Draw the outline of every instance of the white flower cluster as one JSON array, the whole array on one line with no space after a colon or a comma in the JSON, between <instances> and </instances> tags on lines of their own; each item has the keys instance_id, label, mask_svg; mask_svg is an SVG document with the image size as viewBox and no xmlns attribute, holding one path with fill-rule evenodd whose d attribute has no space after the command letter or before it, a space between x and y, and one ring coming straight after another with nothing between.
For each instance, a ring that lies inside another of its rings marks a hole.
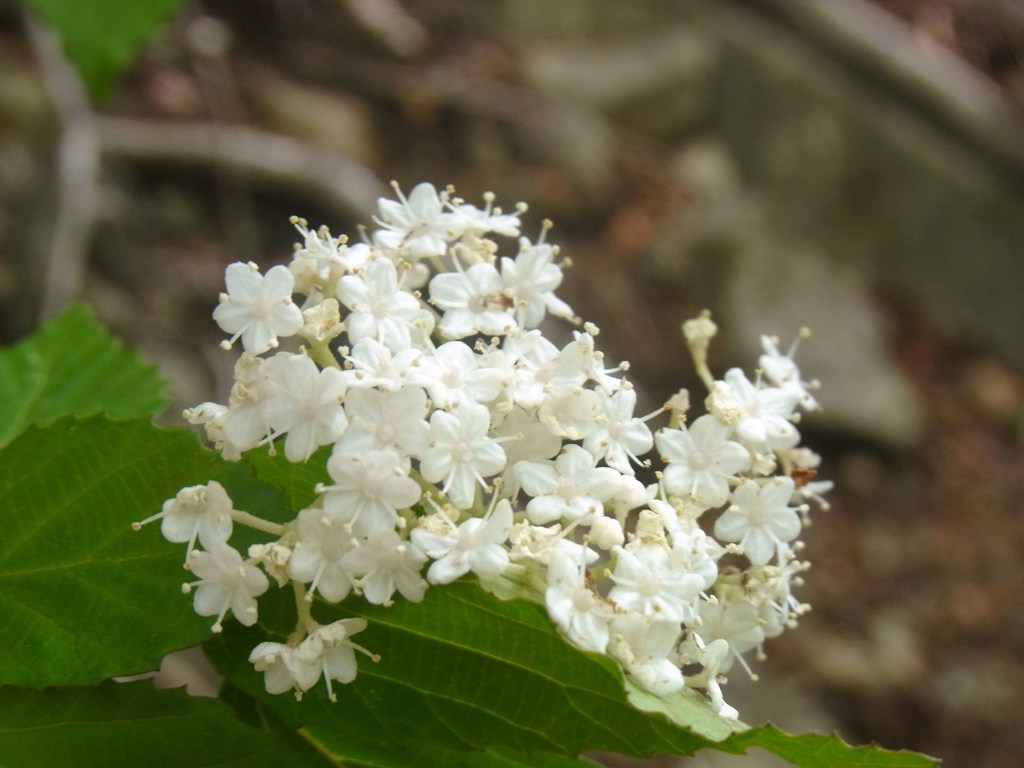
<instances>
[{"instance_id":1,"label":"white flower cluster","mask_svg":"<svg viewBox=\"0 0 1024 768\"><path fill-rule=\"evenodd\" d=\"M706 348L716 328L707 315L686 323L683 332L708 390L707 413L687 421L689 398L683 390L652 415L636 416L636 394L620 366L608 366L595 346L596 328L588 323L560 348L537 328L548 314L579 322L554 292L564 276L557 248L545 242L548 221L536 243L520 235L520 213L504 214L487 194L482 209L422 183L396 201L382 199L376 228L355 245L293 219L303 238L290 264L261 273L255 264L232 263L214 320L243 348L228 404L205 403L185 413L230 460L262 445L282 446L287 461L306 462L323 446L331 446L325 469L333 482L316 487L317 501L284 525L237 510L218 482L184 489L155 516L169 541L187 543L196 612L216 617L215 632L228 612L250 626L270 577L295 589L299 626L287 643L260 643L249 656L271 692L308 690L321 677L348 683L356 674L354 650L373 655L350 640L367 623L352 618L321 627L310 615L314 596L333 604L354 593L373 604L390 605L396 594L420 602L428 588L474 573L484 585L511 584L542 599L554 624L574 646L614 657L634 684L660 695L688 686L705 689L721 715L736 716L722 698L720 673L795 620L807 608L791 595L806 565L795 558L810 500L818 503L830 484L812 482L818 457L798 445L797 410L817 407L792 358L767 337L755 381L736 368L715 381L706 364ZM228 544L234 524L249 525L272 537L243 555ZM665 466L646 485L635 476L655 447ZM670 424L653 432L647 422L663 413Z\"/></svg>"}]
</instances>

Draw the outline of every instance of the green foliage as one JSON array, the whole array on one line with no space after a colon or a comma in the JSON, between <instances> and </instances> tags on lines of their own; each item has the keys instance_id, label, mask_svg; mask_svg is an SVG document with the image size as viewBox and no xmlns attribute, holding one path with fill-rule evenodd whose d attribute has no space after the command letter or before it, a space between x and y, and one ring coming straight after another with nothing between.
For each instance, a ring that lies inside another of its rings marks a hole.
<instances>
[{"instance_id":1,"label":"green foliage","mask_svg":"<svg viewBox=\"0 0 1024 768\"><path fill-rule=\"evenodd\" d=\"M638 712L627 697L618 668L605 657L579 652L560 639L540 605L520 600L499 601L470 580L430 590L420 605L402 601L387 609L353 599L338 606L316 605L315 612L322 622L355 615L367 618L370 624L358 641L382 657L378 664L362 658L358 677L350 685L335 688L339 701L331 704L323 687L309 691L300 703L288 696L266 697L261 676L245 661L251 648L269 636L282 640L295 620L288 595L280 593L261 600L261 620L254 628L232 626L206 643L207 652L221 671L265 712L302 735L317 751L347 765L394 766L475 764L493 751L538 766L540 759L572 758L585 749L602 749L641 757L661 753L688 755L706 747L741 754L753 745L768 749L799 766L833 768L842 766L926 768L934 763L921 755L849 747L836 737L816 735L792 737L771 727L740 731L714 714L699 695L686 691L669 704L675 723L662 714ZM437 763L439 753L449 757Z\"/></svg>"},{"instance_id":2,"label":"green foliage","mask_svg":"<svg viewBox=\"0 0 1024 768\"><path fill-rule=\"evenodd\" d=\"M100 326L87 308L78 304L67 310L34 335L0 354L0 447L11 441L16 435L31 424L43 424L65 415L87 416L102 413L116 417L151 416L165 408L164 384L155 368L142 363L134 351L127 351Z\"/></svg>"},{"instance_id":3,"label":"green foliage","mask_svg":"<svg viewBox=\"0 0 1024 768\"><path fill-rule=\"evenodd\" d=\"M202 766L435 766L568 768L593 765L578 754L585 749L605 749L643 757L658 752L689 754L707 747L738 753L757 745L807 768L923 768L934 764L924 756L848 746L834 736L790 736L772 727L750 729L722 720L692 690L664 700L624 687L621 672L608 658L580 652L563 642L536 601L499 599L470 580L429 590L422 604L401 600L387 609L352 598L339 605L313 605L319 621L362 615L370 624L357 640L382 657L377 664L363 657L355 682L335 688L340 701L331 704L323 687L310 690L301 702L288 695L270 696L247 659L256 643L286 636L296 621L292 590L274 588L260 600L260 622L250 629L229 621L222 635L211 636L211 619L198 617L176 586L186 579L183 546L165 542L154 524L134 533L130 524L152 514L181 487L219 479L240 508L283 522L312 500L311 486L326 479L324 450L306 467L260 452L230 465L202 446L191 431L157 428L146 418L161 407L160 384L152 370L118 347L83 310L77 308L0 357L0 595L0 731L0 763L5 765ZM221 701L194 699L179 691L156 691L148 683L112 684L106 678L154 669L164 653L202 641L227 680Z\"/></svg>"},{"instance_id":4,"label":"green foliage","mask_svg":"<svg viewBox=\"0 0 1024 768\"><path fill-rule=\"evenodd\" d=\"M24 0L61 36L66 55L76 68L94 98L100 100L108 95L117 77L131 62L136 53L155 33L161 24L171 17L182 4L182 0L88 0Z\"/></svg>"},{"instance_id":5,"label":"green foliage","mask_svg":"<svg viewBox=\"0 0 1024 768\"><path fill-rule=\"evenodd\" d=\"M131 768L147 766L202 768L296 768L303 765L282 741L261 729L240 723L231 708L218 700L190 697L182 690L156 690L148 680L129 684L106 683L96 687L34 689L0 688L0 765L21 768L53 768L58 765L73 768Z\"/></svg>"},{"instance_id":6,"label":"green foliage","mask_svg":"<svg viewBox=\"0 0 1024 768\"><path fill-rule=\"evenodd\" d=\"M159 536L157 522L152 529L134 532L129 525L160 510L162 502L180 489L209 477L217 465L215 455L201 447L195 435L185 430L163 430L143 420L114 421L98 416L85 421L68 417L45 428L30 428L0 452L0 580L0 683L32 686L95 683L107 677L152 670L165 653L198 642L209 634L210 621L196 616L177 586L189 576L183 569L184 545L171 546Z\"/></svg>"}]
</instances>

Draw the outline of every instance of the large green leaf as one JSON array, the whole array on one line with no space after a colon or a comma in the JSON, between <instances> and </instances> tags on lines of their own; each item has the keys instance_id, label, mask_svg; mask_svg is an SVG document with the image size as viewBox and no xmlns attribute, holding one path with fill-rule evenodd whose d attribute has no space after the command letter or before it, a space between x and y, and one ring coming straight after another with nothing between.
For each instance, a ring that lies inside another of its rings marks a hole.
<instances>
[{"instance_id":1,"label":"large green leaf","mask_svg":"<svg viewBox=\"0 0 1024 768\"><path fill-rule=\"evenodd\" d=\"M79 72L94 98L101 99L107 95L119 74L130 64L138 49L154 35L161 24L172 16L182 4L181 0L88 0L25 0L26 4L35 9L61 36L66 55Z\"/></svg>"},{"instance_id":2,"label":"large green leaf","mask_svg":"<svg viewBox=\"0 0 1024 768\"><path fill-rule=\"evenodd\" d=\"M123 684L109 682L97 687L43 689L0 688L0 764L13 768L53 768L60 765L76 768L121 768L152 766L163 768L280 768L310 765L297 759L285 743L267 731L242 723L228 705L213 699L190 697L182 690L157 690L147 681Z\"/></svg>"},{"instance_id":3,"label":"large green leaf","mask_svg":"<svg viewBox=\"0 0 1024 768\"><path fill-rule=\"evenodd\" d=\"M367 617L370 626L356 640L383 657L378 664L361 657L358 678L348 686L335 686L340 700L332 704L321 689L309 691L300 703L287 695L272 697L263 693L262 679L246 662L251 649L265 638L283 638L295 621L287 594L279 593L261 604L261 622L251 629L235 626L207 643L208 652L226 676L321 751L346 764L373 766L430 766L439 750L459 753L467 765L487 755L537 764L538 755L573 757L590 748L643 756L659 753L690 754L706 746L741 753L751 746L761 746L807 768L843 766L927 767L933 763L923 756L851 748L831 736L790 737L772 728L736 732L713 714L698 695L689 691L675 698L668 709L688 727L661 714L640 712L627 697L619 670L606 658L573 650L556 634L542 607L523 600L500 601L469 580L430 590L420 605L401 601L388 610L349 599L342 607L317 604L313 610L321 622L354 615Z\"/></svg>"},{"instance_id":4,"label":"large green leaf","mask_svg":"<svg viewBox=\"0 0 1024 768\"><path fill-rule=\"evenodd\" d=\"M210 633L210 620L196 616L178 587L188 574L182 569L185 546L166 543L159 533L159 522L135 533L129 525L152 514L182 487L206 481L219 468L219 461L190 431L161 429L142 419L117 421L96 417L85 420L67 418L44 428L32 427L0 451L0 644L0 683L31 686L93 683L108 677L153 669L163 654L200 641Z\"/></svg>"},{"instance_id":5,"label":"large green leaf","mask_svg":"<svg viewBox=\"0 0 1024 768\"><path fill-rule=\"evenodd\" d=\"M134 351L124 350L96 321L88 309L80 305L67 310L30 337L0 353L0 446L6 444L30 424L42 424L68 414L85 416L101 413L123 417L155 415L165 407L164 385L155 368L141 362Z\"/></svg>"}]
</instances>

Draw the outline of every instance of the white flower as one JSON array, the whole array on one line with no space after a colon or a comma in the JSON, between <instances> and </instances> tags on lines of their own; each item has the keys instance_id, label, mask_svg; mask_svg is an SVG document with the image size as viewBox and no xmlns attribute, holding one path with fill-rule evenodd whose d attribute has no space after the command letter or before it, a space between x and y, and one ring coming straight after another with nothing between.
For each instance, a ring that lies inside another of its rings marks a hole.
<instances>
[{"instance_id":1,"label":"white flower","mask_svg":"<svg viewBox=\"0 0 1024 768\"><path fill-rule=\"evenodd\" d=\"M297 334L303 325L302 313L292 300L294 278L286 266L275 266L262 277L255 264L237 262L228 266L225 274L227 293L220 296L220 303L213 313L213 318L224 331L233 335L226 344L229 348L240 336L245 351L257 355L277 346L277 338Z\"/></svg>"},{"instance_id":2,"label":"white flower","mask_svg":"<svg viewBox=\"0 0 1024 768\"><path fill-rule=\"evenodd\" d=\"M762 484L752 481L742 482L732 493L732 504L717 520L714 527L714 535L720 539L729 542L737 542L742 546L744 553L754 565L765 565L789 542L800 534L801 525L797 510L788 506L794 492L794 483L789 477L782 477Z\"/></svg>"},{"instance_id":3,"label":"white flower","mask_svg":"<svg viewBox=\"0 0 1024 768\"><path fill-rule=\"evenodd\" d=\"M193 550L188 563L189 569L199 577L199 581L183 585L183 590L187 594L195 588L194 609L200 616L217 616L212 628L215 633L221 632L223 620L229 609L240 623L247 626L253 625L257 619L257 604L255 598L263 594L269 587L268 579L257 567L244 560L235 549L224 543L218 543L208 552Z\"/></svg>"},{"instance_id":4,"label":"white flower","mask_svg":"<svg viewBox=\"0 0 1024 768\"><path fill-rule=\"evenodd\" d=\"M679 641L680 629L678 622L661 619L653 619L642 614L630 612L615 615L611 622L611 636L608 648L609 655L619 660L632 679L643 688L657 695L667 695L683 688L684 680L680 668L668 658Z\"/></svg>"},{"instance_id":5,"label":"white flower","mask_svg":"<svg viewBox=\"0 0 1024 768\"><path fill-rule=\"evenodd\" d=\"M504 214L501 209L493 206L495 195L491 192L484 192L485 206L482 210L473 205L456 200L453 209L456 215L462 219L466 232L476 237L482 237L490 232L509 237L517 237L519 233L520 220L518 214Z\"/></svg>"},{"instance_id":6,"label":"white flower","mask_svg":"<svg viewBox=\"0 0 1024 768\"><path fill-rule=\"evenodd\" d=\"M297 246L289 267L295 279L294 291L303 294L311 295L317 292L321 294L330 286L335 284L341 274L364 265L370 256L371 250L365 243L357 243L351 246L347 245L345 237L332 237L327 227L321 227L315 231L308 229L306 221L293 216L292 223L303 236L304 241L301 247Z\"/></svg>"},{"instance_id":7,"label":"white flower","mask_svg":"<svg viewBox=\"0 0 1024 768\"><path fill-rule=\"evenodd\" d=\"M413 386L406 386L398 391L381 391L374 389L358 389L350 391L346 397L345 408L350 420L350 427L342 440L344 450L354 452L364 448L394 448L404 455L418 457L426 448L429 429L425 416L428 408L427 397L423 389Z\"/></svg>"},{"instance_id":8,"label":"white flower","mask_svg":"<svg viewBox=\"0 0 1024 768\"><path fill-rule=\"evenodd\" d=\"M255 647L248 658L256 670L265 673L265 686L268 693L275 694L295 689L297 699L324 675L330 701L337 701L330 681L335 680L346 684L356 678L357 668L354 651L358 650L370 656L375 662L379 658L348 639L353 635L364 630L368 624L362 617L341 620L325 626L318 626L300 643L295 647L273 642L264 642Z\"/></svg>"},{"instance_id":9,"label":"white flower","mask_svg":"<svg viewBox=\"0 0 1024 768\"><path fill-rule=\"evenodd\" d=\"M288 563L288 575L296 581L309 584L306 599L311 599L313 593L317 591L329 602L337 602L345 598L352 589L351 577L342 559L353 546L351 533L325 513L323 509L314 507L302 510L298 515L296 523L296 541Z\"/></svg>"},{"instance_id":10,"label":"white flower","mask_svg":"<svg viewBox=\"0 0 1024 768\"><path fill-rule=\"evenodd\" d=\"M397 391L407 384L423 386L429 382L421 364L425 355L422 350L414 348L404 349L395 353L373 338L364 338L355 344L346 358L347 370L342 372L348 386L354 389L376 387L389 391Z\"/></svg>"},{"instance_id":11,"label":"white flower","mask_svg":"<svg viewBox=\"0 0 1024 768\"><path fill-rule=\"evenodd\" d=\"M391 598L396 590L411 602L421 602L428 584L419 573L427 559L426 555L412 542L401 539L394 530L383 530L375 532L346 555L344 564L357 577L364 596L370 603L388 606L392 604Z\"/></svg>"},{"instance_id":12,"label":"white flower","mask_svg":"<svg viewBox=\"0 0 1024 768\"><path fill-rule=\"evenodd\" d=\"M700 605L700 614L701 622L696 632L705 644L709 645L718 639L728 643L728 654L720 661L719 668L721 672L727 672L731 667L734 660L738 660L748 673L753 675L742 654L761 645L764 640L764 634L759 617L757 608L748 602L727 603L723 601L713 603L704 601Z\"/></svg>"},{"instance_id":13,"label":"white flower","mask_svg":"<svg viewBox=\"0 0 1024 768\"><path fill-rule=\"evenodd\" d=\"M397 510L408 508L418 501L421 493L419 484L409 476L410 460L393 449L368 450L357 453L339 450L337 446L327 464L327 469L335 484L319 487L324 493L322 504L327 514L360 536L366 536L375 531L393 528L398 521Z\"/></svg>"},{"instance_id":14,"label":"white flower","mask_svg":"<svg viewBox=\"0 0 1024 768\"><path fill-rule=\"evenodd\" d=\"M696 599L704 587L704 580L701 576L676 568L665 548L659 544L645 544L628 549L621 547L615 547L616 562L615 569L611 577L615 584L609 594L610 599L622 606L654 618L660 618L681 623L693 614Z\"/></svg>"},{"instance_id":15,"label":"white flower","mask_svg":"<svg viewBox=\"0 0 1024 768\"><path fill-rule=\"evenodd\" d=\"M521 328L536 328L549 310L553 315L565 318L573 318L570 306L555 296L554 291L561 283L563 276L561 267L553 263L555 248L545 243L532 245L524 237L520 242L520 250L517 259L501 258L501 275L505 292L514 301L516 318Z\"/></svg>"},{"instance_id":16,"label":"white flower","mask_svg":"<svg viewBox=\"0 0 1024 768\"><path fill-rule=\"evenodd\" d=\"M488 335L505 335L516 329L516 322L512 313L512 300L503 293L502 279L496 268L488 263L479 263L464 269L457 264L457 271L440 273L430 281L429 288L432 303L445 311L438 329L443 337L454 339L462 338L480 333Z\"/></svg>"},{"instance_id":17,"label":"white flower","mask_svg":"<svg viewBox=\"0 0 1024 768\"><path fill-rule=\"evenodd\" d=\"M610 637L609 622L612 616L612 607L599 596L587 582L584 563L574 561L570 556L560 550L551 550L548 572L548 584L545 594L545 603L550 617L569 641L583 650L601 653L605 651Z\"/></svg>"},{"instance_id":18,"label":"white flower","mask_svg":"<svg viewBox=\"0 0 1024 768\"><path fill-rule=\"evenodd\" d=\"M452 412L436 411L431 416L429 445L420 462L420 470L424 479L432 483L443 482L442 490L458 508L466 509L472 506L477 485L486 487L485 478L500 472L505 465L506 457L500 445L488 435L490 424L490 415L484 406L474 403L466 403Z\"/></svg>"},{"instance_id":19,"label":"white flower","mask_svg":"<svg viewBox=\"0 0 1024 768\"><path fill-rule=\"evenodd\" d=\"M552 433L573 440L580 440L599 429L602 410L602 401L597 392L580 387L563 386L551 393L542 403L539 410L539 419Z\"/></svg>"},{"instance_id":20,"label":"white flower","mask_svg":"<svg viewBox=\"0 0 1024 768\"><path fill-rule=\"evenodd\" d=\"M212 480L209 484L187 487L178 492L175 498L165 501L161 512L132 525L135 530L150 522L161 519L161 533L169 542L188 544L187 553L192 553L197 537L204 548L211 549L218 544L227 542L232 532L232 502L221 484Z\"/></svg>"},{"instance_id":21,"label":"white flower","mask_svg":"<svg viewBox=\"0 0 1024 768\"><path fill-rule=\"evenodd\" d=\"M509 566L509 554L505 546L512 527L512 509L507 499L502 499L482 518L472 517L460 524L457 529L446 534L439 534L421 527L412 530L412 540L434 561L428 570L427 579L431 584L444 584L452 582L471 570L479 576L490 577L499 575Z\"/></svg>"},{"instance_id":22,"label":"white flower","mask_svg":"<svg viewBox=\"0 0 1024 768\"><path fill-rule=\"evenodd\" d=\"M314 685L322 673L322 669L317 658L297 653L297 649L284 644L269 641L261 643L254 648L249 657L249 662L253 664L256 671L265 673L264 680L265 687L268 693L277 694L293 689L299 692L307 690Z\"/></svg>"},{"instance_id":23,"label":"white flower","mask_svg":"<svg viewBox=\"0 0 1024 768\"><path fill-rule=\"evenodd\" d=\"M502 369L485 366L483 357L474 352L468 344L458 340L445 343L435 349L433 354L424 361L424 367L429 373L430 380L428 390L434 403L439 407L449 410L462 403L469 402L487 403L496 399L504 389L506 379Z\"/></svg>"},{"instance_id":24,"label":"white flower","mask_svg":"<svg viewBox=\"0 0 1024 768\"><path fill-rule=\"evenodd\" d=\"M696 419L689 428L669 429L660 430L655 437L657 446L667 464L663 474L666 493L681 498L692 497L708 508L717 507L725 503L729 496L730 482L737 473L747 470L750 465L750 453L740 444L727 440L728 428L712 415L708 414Z\"/></svg>"},{"instance_id":25,"label":"white flower","mask_svg":"<svg viewBox=\"0 0 1024 768\"><path fill-rule=\"evenodd\" d=\"M783 354L778 350L778 338L763 335L761 339L764 352L759 359L759 366L771 383L785 390L794 396L804 408L809 410L817 407L817 402L809 390L815 388L815 383L806 383L802 381L800 371L793 358L800 340L810 335L809 329L804 328L794 341L787 353Z\"/></svg>"},{"instance_id":26,"label":"white flower","mask_svg":"<svg viewBox=\"0 0 1024 768\"><path fill-rule=\"evenodd\" d=\"M742 409L742 415L734 426L735 433L744 444L756 450L767 448L773 451L782 450L795 446L799 440L799 434L790 419L797 401L793 394L777 387L759 387L750 382L741 369L733 368L725 374L724 379L734 400Z\"/></svg>"},{"instance_id":27,"label":"white flower","mask_svg":"<svg viewBox=\"0 0 1024 768\"><path fill-rule=\"evenodd\" d=\"M689 687L702 687L707 689L711 704L720 717L733 720L738 719L737 709L725 703L720 685L725 679L719 680L719 671L727 671L728 666L722 667L726 661L731 665L730 647L726 640L719 638L705 644L697 637L693 641L694 651L691 655L693 661L702 665L704 669L697 675L685 678Z\"/></svg>"},{"instance_id":28,"label":"white flower","mask_svg":"<svg viewBox=\"0 0 1024 768\"><path fill-rule=\"evenodd\" d=\"M506 473L518 484L518 478L507 470L521 460L538 461L554 457L562 449L562 441L539 422L536 413L515 405L493 431L494 437L513 438L501 443L507 458Z\"/></svg>"},{"instance_id":29,"label":"white flower","mask_svg":"<svg viewBox=\"0 0 1024 768\"><path fill-rule=\"evenodd\" d=\"M267 379L263 415L275 433L286 433L285 454L290 462L304 462L321 446L333 443L340 438L349 423L341 403L346 387L342 372L334 368L319 369L315 363L305 355L280 353L267 361L265 368Z\"/></svg>"},{"instance_id":30,"label":"white flower","mask_svg":"<svg viewBox=\"0 0 1024 768\"><path fill-rule=\"evenodd\" d=\"M419 300L410 293L400 289L396 266L387 258L376 258L369 263L361 274L348 274L340 278L337 285L337 299L352 311L345 320L351 344L365 338L373 338L393 352L398 352L429 336L433 326L433 315L422 307Z\"/></svg>"},{"instance_id":31,"label":"white flower","mask_svg":"<svg viewBox=\"0 0 1024 768\"><path fill-rule=\"evenodd\" d=\"M392 185L401 201L397 202L383 198L378 200L380 215L378 222L382 228L373 233L374 242L383 248L398 252L404 257L414 260L445 255L447 248L447 243L459 237L465 226L465 217L444 211L442 199L430 183L422 183L414 187L407 199L396 184Z\"/></svg>"},{"instance_id":32,"label":"white flower","mask_svg":"<svg viewBox=\"0 0 1024 768\"><path fill-rule=\"evenodd\" d=\"M652 434L642 418L638 418L633 415L636 403L636 391L631 387L624 387L610 396L603 390L597 392L600 402L601 412L597 419L597 428L585 436L583 446L598 459L604 459L607 464L623 474L631 475L635 473L631 462L641 463L638 457L648 452L654 445Z\"/></svg>"},{"instance_id":33,"label":"white flower","mask_svg":"<svg viewBox=\"0 0 1024 768\"><path fill-rule=\"evenodd\" d=\"M608 467L597 468L594 456L580 446L569 444L554 462L519 462L515 468L515 473L526 493L534 497L527 503L527 514L531 522L541 525L563 519L568 522L581 521L589 524L603 515L603 502L609 499L619 488L619 473Z\"/></svg>"},{"instance_id":34,"label":"white flower","mask_svg":"<svg viewBox=\"0 0 1024 768\"><path fill-rule=\"evenodd\" d=\"M537 330L513 333L505 339L504 350L516 359L511 388L512 399L518 404L527 408L534 408L540 405L551 391L561 387L580 387L585 383L587 376L586 370L581 366L582 361L578 355L573 354L573 342L561 352Z\"/></svg>"},{"instance_id":35,"label":"white flower","mask_svg":"<svg viewBox=\"0 0 1024 768\"><path fill-rule=\"evenodd\" d=\"M334 680L346 684L354 680L357 674L357 665L354 651L358 650L376 661L380 658L350 640L352 636L366 629L367 621L362 618L351 618L337 621L331 624L318 627L300 644L299 648L308 647L310 656L316 655L319 659L327 687L329 701L337 701L330 682Z\"/></svg>"}]
</instances>

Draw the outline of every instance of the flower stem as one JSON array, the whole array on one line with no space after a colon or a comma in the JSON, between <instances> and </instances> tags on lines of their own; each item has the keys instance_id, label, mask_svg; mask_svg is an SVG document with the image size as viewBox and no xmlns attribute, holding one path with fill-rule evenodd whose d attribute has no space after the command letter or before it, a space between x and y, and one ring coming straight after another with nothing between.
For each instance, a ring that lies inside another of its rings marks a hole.
<instances>
[{"instance_id":1,"label":"flower stem","mask_svg":"<svg viewBox=\"0 0 1024 768\"><path fill-rule=\"evenodd\" d=\"M281 536L286 532L286 527L281 524L270 522L244 511L232 509L231 516L233 521L272 535Z\"/></svg>"}]
</instances>

